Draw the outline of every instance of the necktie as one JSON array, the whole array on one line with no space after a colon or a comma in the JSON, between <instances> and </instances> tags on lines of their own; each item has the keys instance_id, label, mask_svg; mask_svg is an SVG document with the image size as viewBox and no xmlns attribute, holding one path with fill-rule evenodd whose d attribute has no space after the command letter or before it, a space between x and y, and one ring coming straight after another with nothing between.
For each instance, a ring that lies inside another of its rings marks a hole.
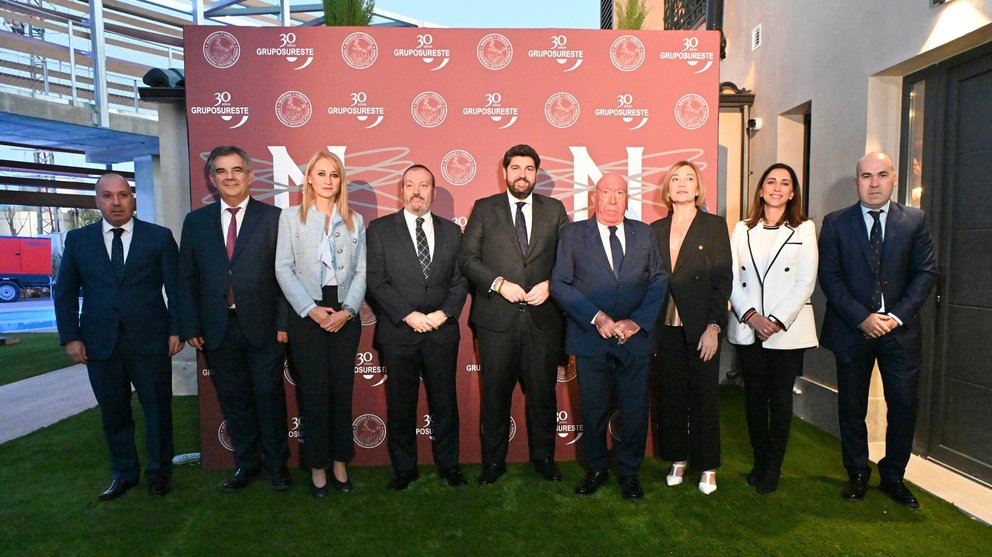
<instances>
[{"instance_id":1,"label":"necktie","mask_svg":"<svg viewBox=\"0 0 992 557\"><path fill-rule=\"evenodd\" d=\"M122 280L124 271L124 254L122 236L124 229L122 228L113 228L112 230L114 237L112 241L111 254L111 263L118 282L119 284Z\"/></svg>"},{"instance_id":2,"label":"necktie","mask_svg":"<svg viewBox=\"0 0 992 557\"><path fill-rule=\"evenodd\" d=\"M429 278L431 262L427 238L422 226L424 221L423 217L416 218L416 227L415 231L417 248L417 254L425 279Z\"/></svg>"},{"instance_id":3,"label":"necktie","mask_svg":"<svg viewBox=\"0 0 992 557\"><path fill-rule=\"evenodd\" d=\"M524 217L523 208L526 204L525 202L516 202L517 208L515 218L515 226L517 238L523 255L527 256L528 246L528 238L526 222Z\"/></svg>"},{"instance_id":4,"label":"necktie","mask_svg":"<svg viewBox=\"0 0 992 557\"><path fill-rule=\"evenodd\" d=\"M227 232L227 237L226 248L229 261L233 259L234 252L237 238L237 214L240 209L239 207L231 207L226 209L230 213L231 217ZM227 302L229 307L234 306L235 304L233 284L229 282L227 297Z\"/></svg>"},{"instance_id":5,"label":"necktie","mask_svg":"<svg viewBox=\"0 0 992 557\"><path fill-rule=\"evenodd\" d=\"M875 276L870 303L870 310L877 311L882 308L882 297L880 275L882 244L882 229L880 221L880 215L882 211L868 211L874 221L870 232L869 241L869 251Z\"/></svg>"},{"instance_id":6,"label":"necktie","mask_svg":"<svg viewBox=\"0 0 992 557\"><path fill-rule=\"evenodd\" d=\"M622 246L620 240L617 235L617 226L610 226L608 227L610 234L610 244L611 248L614 272L617 278L619 278L624 255Z\"/></svg>"}]
</instances>

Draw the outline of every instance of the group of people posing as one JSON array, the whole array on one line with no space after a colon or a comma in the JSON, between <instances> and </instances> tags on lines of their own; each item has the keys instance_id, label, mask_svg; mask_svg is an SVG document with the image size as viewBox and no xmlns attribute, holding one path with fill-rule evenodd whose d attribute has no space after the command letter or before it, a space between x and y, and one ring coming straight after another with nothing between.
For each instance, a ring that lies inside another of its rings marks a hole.
<instances>
[{"instance_id":1,"label":"group of people posing","mask_svg":"<svg viewBox=\"0 0 992 557\"><path fill-rule=\"evenodd\" d=\"M134 219L134 199L127 181L114 173L101 177L95 190L103 221L68 233L55 293L60 338L71 358L87 364L109 446L114 481L98 498L111 501L136 485L140 475L130 405L132 384L146 413L149 461L144 469L152 496L172 489L171 358L186 342L205 354L234 446L235 470L222 486L225 491L241 491L265 469L275 490L290 489L283 366L286 349L296 375L305 441L301 446L313 497L354 490L347 464L353 459L352 392L361 325L356 316L365 298L378 316L374 342L387 369L387 442L394 473L386 489L403 490L419 478L416 432L419 385L425 386L431 419L433 459L441 478L454 488L468 483L460 467L456 374L461 312L470 288L473 294L470 321L480 346L482 485L496 483L506 471L512 393L519 382L525 397L529 457L540 479L562 481L555 459L557 368L564 352L575 357L584 430L583 453L588 471L574 493L589 496L607 483L612 459L624 499L644 498L637 472L644 458L651 393L662 459L672 462L665 483L678 486L690 468L698 474L698 491L713 494L720 460L718 393L721 333L737 348L744 379L747 424L755 461L747 480L761 494L777 490L791 422L793 380L802 373L803 351L818 344L810 298L818 275L827 300L822 342L836 354L846 499L863 498L870 474L865 423L869 377L878 359L889 409L886 458L879 463L882 490L905 506L919 506L902 481L912 441L920 360L918 313L936 279L932 245L920 211L889 201L897 178L889 156L868 154L856 166L859 203L825 218L818 248L814 225L804 214L797 174L786 164L771 165L758 182L748 218L738 223L729 238L726 220L707 211L701 173L690 160L674 163L659 188L669 215L650 225L627 218L628 184L620 174L604 174L591 193L596 216L571 224L561 201L536 193L541 159L533 147L517 144L501 160L506 191L478 200L464 229L430 211L437 192L432 170L416 163L404 171L399 191L403 209L368 223L349 206L346 170L338 156L321 150L310 159L305 171L301 205L281 210L251 197L251 158L236 146L215 147L206 160L207 177L221 199L187 215L178 248L169 229ZM614 400L623 414L622 439L607 448L607 425Z\"/></svg>"}]
</instances>

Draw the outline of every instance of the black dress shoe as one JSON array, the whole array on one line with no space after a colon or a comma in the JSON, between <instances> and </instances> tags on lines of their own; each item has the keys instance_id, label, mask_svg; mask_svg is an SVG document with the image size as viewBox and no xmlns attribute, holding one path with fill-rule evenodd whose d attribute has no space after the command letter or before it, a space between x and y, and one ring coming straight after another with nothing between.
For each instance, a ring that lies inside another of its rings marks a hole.
<instances>
[{"instance_id":1,"label":"black dress shoe","mask_svg":"<svg viewBox=\"0 0 992 557\"><path fill-rule=\"evenodd\" d=\"M259 469L255 468L256 469L237 468L232 476L225 481L222 486L223 491L228 492L233 492L243 489L249 485L253 479L259 475Z\"/></svg>"},{"instance_id":2,"label":"black dress shoe","mask_svg":"<svg viewBox=\"0 0 992 557\"><path fill-rule=\"evenodd\" d=\"M419 471L415 468L408 471L397 471L394 476L387 485L387 490L394 491L399 491L406 490L410 484L419 478Z\"/></svg>"},{"instance_id":3,"label":"black dress shoe","mask_svg":"<svg viewBox=\"0 0 992 557\"><path fill-rule=\"evenodd\" d=\"M451 467L443 467L438 470L441 478L446 480L450 487L462 487L467 486L468 482L460 469L458 465Z\"/></svg>"},{"instance_id":4,"label":"black dress shoe","mask_svg":"<svg viewBox=\"0 0 992 557\"><path fill-rule=\"evenodd\" d=\"M846 483L840 495L845 499L852 501L863 499L868 488L869 473L852 473L849 477L849 482Z\"/></svg>"},{"instance_id":5,"label":"black dress shoe","mask_svg":"<svg viewBox=\"0 0 992 557\"><path fill-rule=\"evenodd\" d=\"M502 462L500 463L490 463L485 465L482 473L478 479L479 485L486 485L495 483L506 471L506 464Z\"/></svg>"},{"instance_id":6,"label":"black dress shoe","mask_svg":"<svg viewBox=\"0 0 992 557\"><path fill-rule=\"evenodd\" d=\"M545 480L559 482L563 479L561 474L556 465L555 460L550 458L533 462L536 472L542 476Z\"/></svg>"},{"instance_id":7,"label":"black dress shoe","mask_svg":"<svg viewBox=\"0 0 992 557\"><path fill-rule=\"evenodd\" d=\"M138 481L119 479L114 479L105 491L104 491L98 495L98 501L110 501L118 498L126 493L126 491L136 486Z\"/></svg>"},{"instance_id":8,"label":"black dress shoe","mask_svg":"<svg viewBox=\"0 0 992 557\"><path fill-rule=\"evenodd\" d=\"M312 496L318 499L323 499L327 497L329 493L328 485L326 481L324 485L319 487L314 484L311 476L309 488Z\"/></svg>"},{"instance_id":9,"label":"black dress shoe","mask_svg":"<svg viewBox=\"0 0 992 557\"><path fill-rule=\"evenodd\" d=\"M350 478L344 481L338 481L332 472L330 476L330 481L336 491L343 493L352 493L354 488Z\"/></svg>"},{"instance_id":10,"label":"black dress shoe","mask_svg":"<svg viewBox=\"0 0 992 557\"><path fill-rule=\"evenodd\" d=\"M780 470L772 470L768 469L763 475L756 485L756 491L760 494L768 494L776 491L778 486L781 474Z\"/></svg>"},{"instance_id":11,"label":"black dress shoe","mask_svg":"<svg viewBox=\"0 0 992 557\"><path fill-rule=\"evenodd\" d=\"M171 479L168 477L161 474L156 474L149 477L149 482L148 491L151 496L165 496L171 489Z\"/></svg>"},{"instance_id":12,"label":"black dress shoe","mask_svg":"<svg viewBox=\"0 0 992 557\"><path fill-rule=\"evenodd\" d=\"M747 484L753 487L759 486L758 485L764 475L764 465L756 462L753 466L750 472L747 477Z\"/></svg>"},{"instance_id":13,"label":"black dress shoe","mask_svg":"<svg viewBox=\"0 0 992 557\"><path fill-rule=\"evenodd\" d=\"M576 495L583 496L588 496L593 494L603 485L608 481L608 470L590 470L586 475L583 481L574 491Z\"/></svg>"},{"instance_id":14,"label":"black dress shoe","mask_svg":"<svg viewBox=\"0 0 992 557\"><path fill-rule=\"evenodd\" d=\"M896 502L905 507L913 509L918 509L920 505L917 499L905 485L902 480L882 480L879 486L880 490Z\"/></svg>"},{"instance_id":15,"label":"black dress shoe","mask_svg":"<svg viewBox=\"0 0 992 557\"><path fill-rule=\"evenodd\" d=\"M624 499L630 501L642 500L644 496L644 492L640 485L637 475L620 477L621 492Z\"/></svg>"},{"instance_id":16,"label":"black dress shoe","mask_svg":"<svg viewBox=\"0 0 992 557\"><path fill-rule=\"evenodd\" d=\"M270 476L272 488L277 491L283 491L288 490L291 488L293 480L291 475L287 467L283 466L271 472Z\"/></svg>"}]
</instances>

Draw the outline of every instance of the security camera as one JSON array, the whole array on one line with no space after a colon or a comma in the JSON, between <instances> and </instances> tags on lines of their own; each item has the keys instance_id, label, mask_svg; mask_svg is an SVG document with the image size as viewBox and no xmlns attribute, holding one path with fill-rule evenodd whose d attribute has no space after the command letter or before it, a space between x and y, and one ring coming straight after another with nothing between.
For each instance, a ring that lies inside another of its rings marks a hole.
<instances>
[{"instance_id":1,"label":"security camera","mask_svg":"<svg viewBox=\"0 0 992 557\"><path fill-rule=\"evenodd\" d=\"M747 120L747 129L750 130L757 131L761 129L763 123L761 118L751 118Z\"/></svg>"}]
</instances>

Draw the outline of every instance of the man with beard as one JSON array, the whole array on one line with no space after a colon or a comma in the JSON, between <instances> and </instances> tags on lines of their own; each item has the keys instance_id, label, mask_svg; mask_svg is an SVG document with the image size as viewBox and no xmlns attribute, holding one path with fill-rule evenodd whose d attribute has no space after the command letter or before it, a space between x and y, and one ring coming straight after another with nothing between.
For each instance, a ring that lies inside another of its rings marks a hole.
<instances>
[{"instance_id":1,"label":"man with beard","mask_svg":"<svg viewBox=\"0 0 992 557\"><path fill-rule=\"evenodd\" d=\"M479 340L482 371L482 451L483 471L478 481L482 485L494 483L506 471L512 394L518 380L525 395L529 454L536 471L546 480L562 481L554 460L557 408L556 399L557 365L561 351L562 317L560 310L549 297L549 278L554 264L559 233L569 221L562 203L555 199L534 193L540 161L537 151L527 145L517 145L508 150L503 157L503 173L507 191L477 201L465 229L459 254L459 267L475 288L470 321Z\"/></svg>"}]
</instances>

